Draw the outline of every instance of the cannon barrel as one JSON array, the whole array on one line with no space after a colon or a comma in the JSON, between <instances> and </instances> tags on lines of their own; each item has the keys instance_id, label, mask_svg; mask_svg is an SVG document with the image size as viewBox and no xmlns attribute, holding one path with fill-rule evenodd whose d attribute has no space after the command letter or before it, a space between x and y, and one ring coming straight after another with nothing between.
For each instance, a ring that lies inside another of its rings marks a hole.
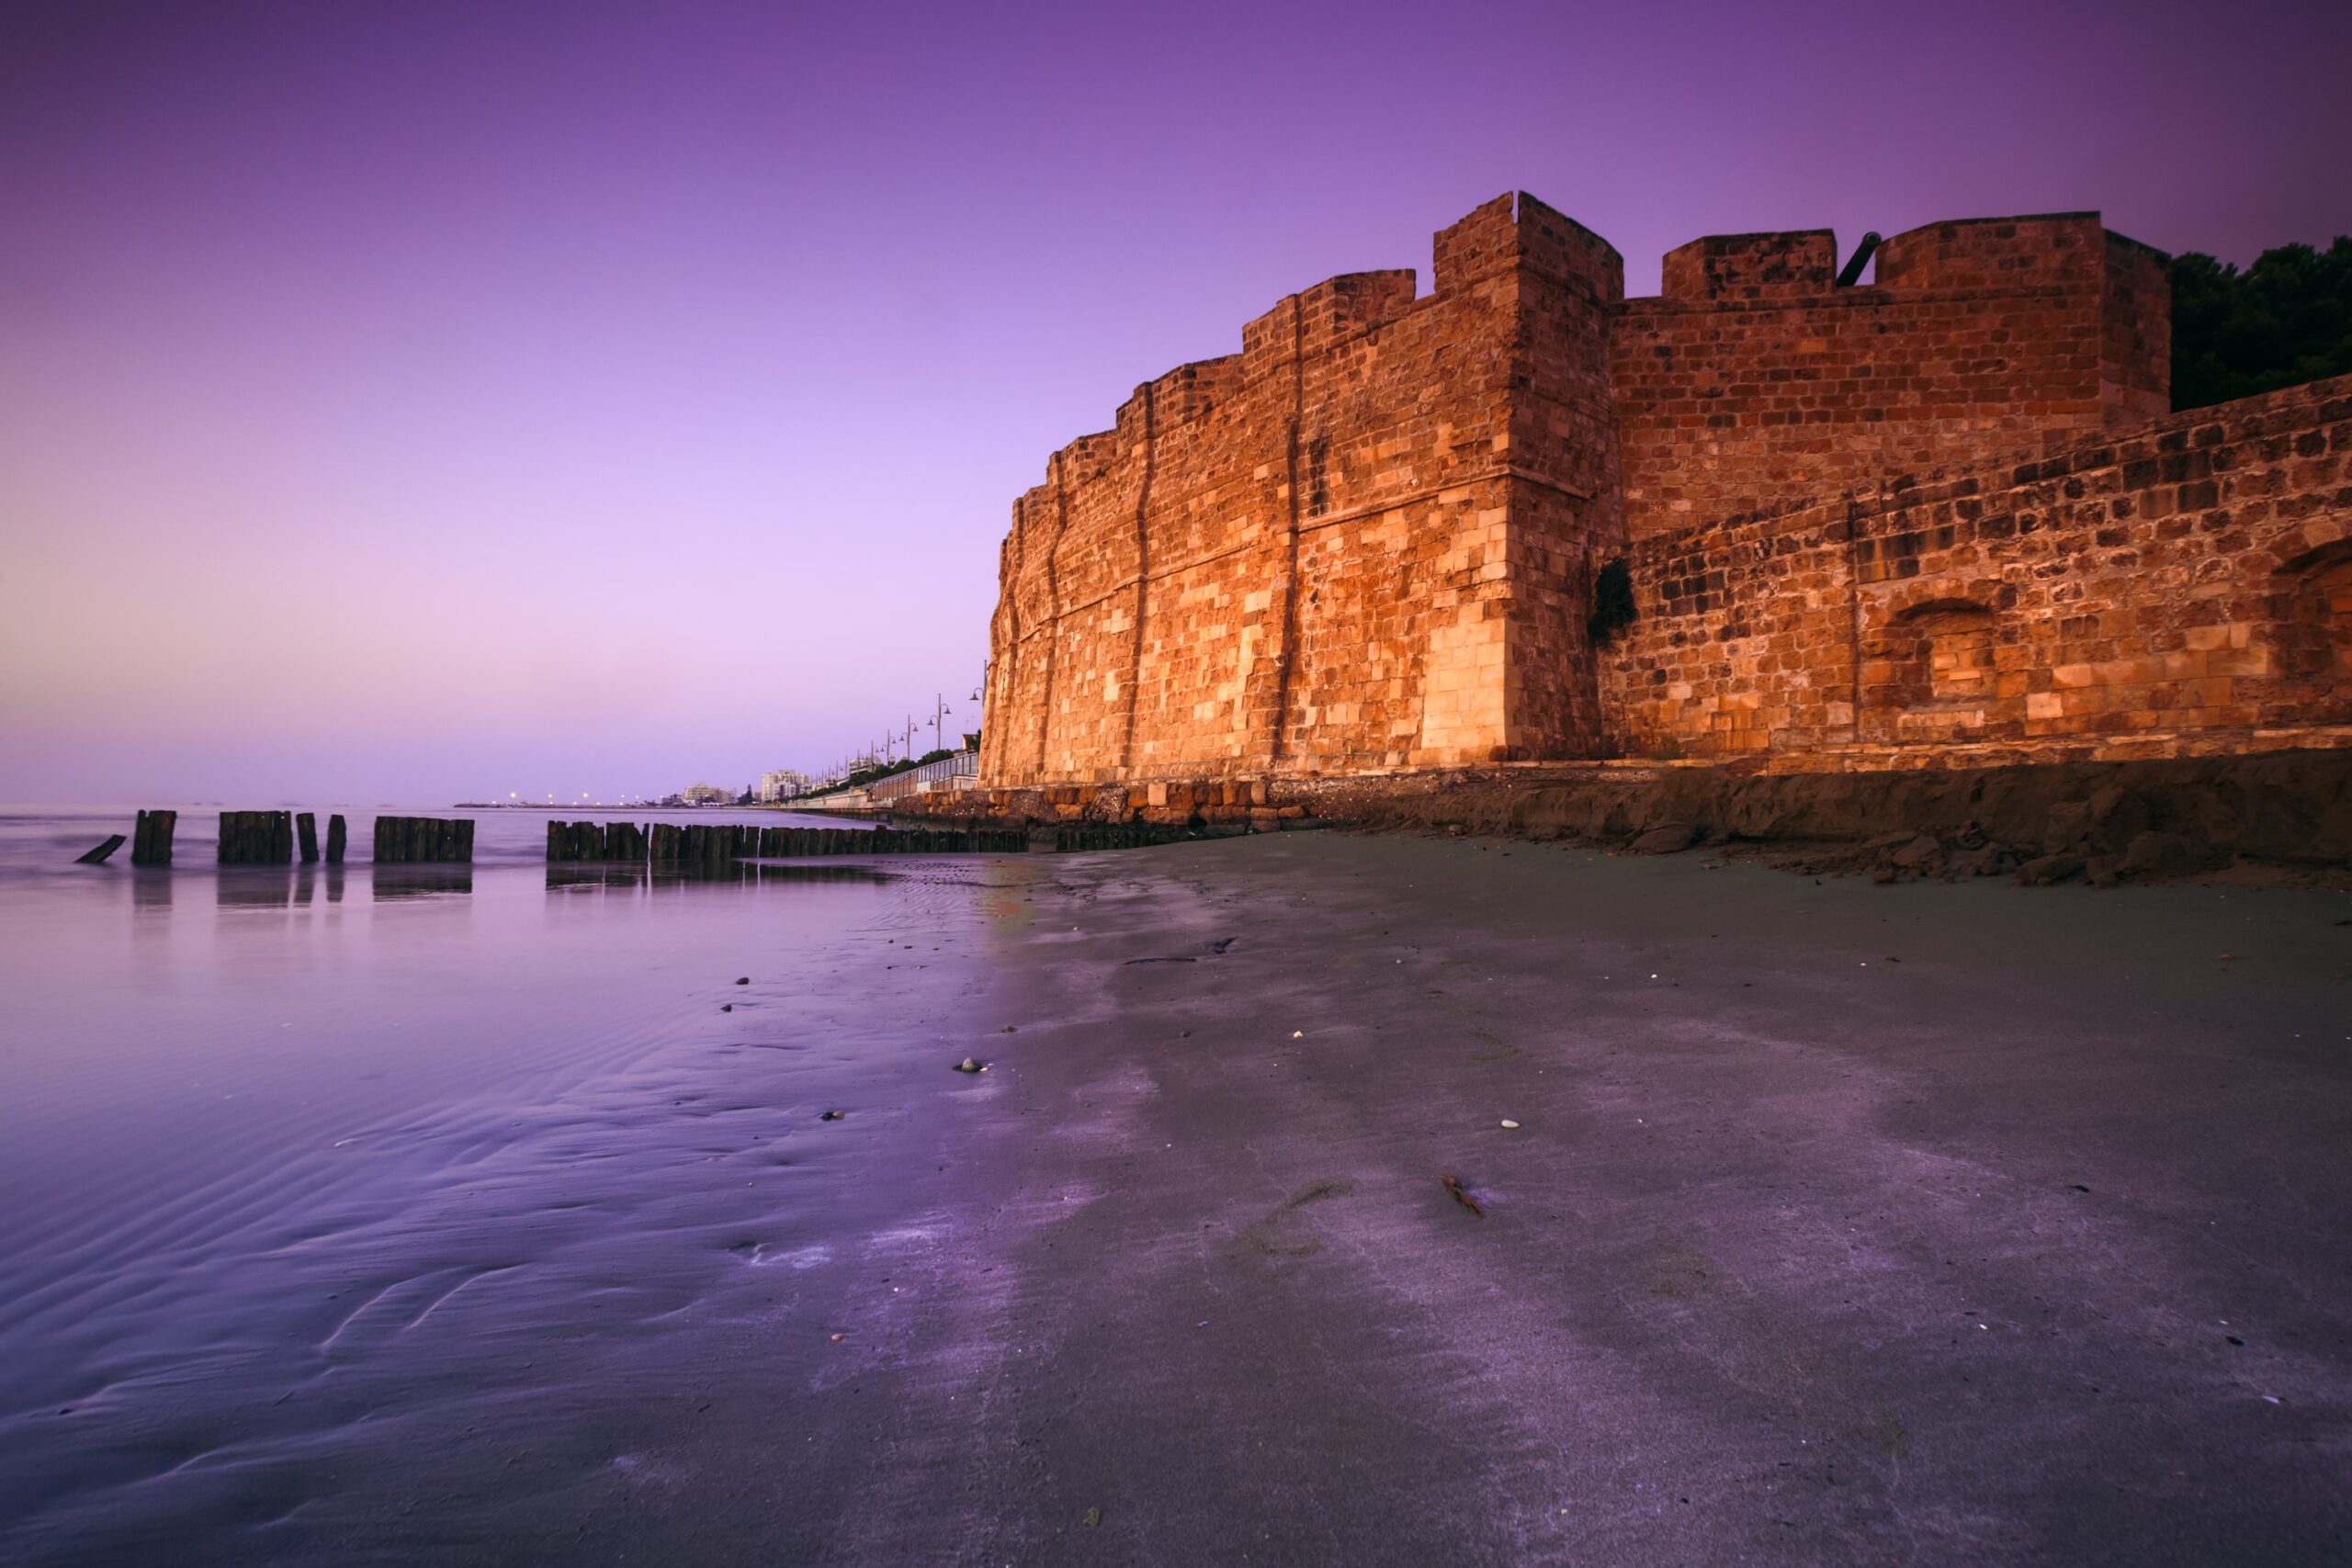
<instances>
[{"instance_id":1,"label":"cannon barrel","mask_svg":"<svg viewBox=\"0 0 2352 1568\"><path fill-rule=\"evenodd\" d=\"M1852 287L1882 242L1882 236L1876 231L1868 231L1863 234L1855 252L1836 277L1836 287L1842 288Z\"/></svg>"}]
</instances>

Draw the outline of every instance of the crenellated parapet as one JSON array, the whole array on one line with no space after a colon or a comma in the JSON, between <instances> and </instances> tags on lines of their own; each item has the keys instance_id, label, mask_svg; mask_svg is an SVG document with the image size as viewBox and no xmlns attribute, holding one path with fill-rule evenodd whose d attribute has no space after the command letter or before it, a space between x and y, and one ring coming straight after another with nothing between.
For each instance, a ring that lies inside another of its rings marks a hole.
<instances>
[{"instance_id":1,"label":"crenellated parapet","mask_svg":"<svg viewBox=\"0 0 2352 1568\"><path fill-rule=\"evenodd\" d=\"M1839 287L1836 236L1821 230L1702 237L1668 254L1658 297L1626 301L1612 335L1611 378L1622 443L1626 523L1633 536L1687 527L1713 516L1974 457L1994 459L2034 446L2053 432L2093 432L2142 423L2168 410L2168 296L2162 254L2105 230L2095 213L1937 222L1891 236L1877 247L1871 283Z\"/></svg>"},{"instance_id":2,"label":"crenellated parapet","mask_svg":"<svg viewBox=\"0 0 2352 1568\"><path fill-rule=\"evenodd\" d=\"M1837 243L1832 231L1815 230L1702 237L1668 253L1662 261L1661 297L1693 304L1800 299L1830 293L1838 272Z\"/></svg>"}]
</instances>

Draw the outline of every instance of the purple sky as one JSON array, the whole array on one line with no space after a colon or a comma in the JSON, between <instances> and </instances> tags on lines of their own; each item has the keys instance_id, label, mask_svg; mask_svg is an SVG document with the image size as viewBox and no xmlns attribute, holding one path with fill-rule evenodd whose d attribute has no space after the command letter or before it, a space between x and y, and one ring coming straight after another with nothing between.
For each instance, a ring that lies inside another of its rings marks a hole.
<instances>
[{"instance_id":1,"label":"purple sky","mask_svg":"<svg viewBox=\"0 0 2352 1568\"><path fill-rule=\"evenodd\" d=\"M1755 5L948 6L0 3L0 800L111 802L396 800L660 790L832 761L944 690L968 724L1010 503L1059 443L1104 425L1132 387L1180 362L1236 350L1241 323L1285 293L1349 270L1427 264L1430 232L1502 191L1523 187L1602 232L1626 255L1631 291L1654 291L1661 251L1704 232L1833 225L1842 243L1940 218L2093 208L2134 238L2230 257L2352 229L2352 6Z\"/></svg>"}]
</instances>

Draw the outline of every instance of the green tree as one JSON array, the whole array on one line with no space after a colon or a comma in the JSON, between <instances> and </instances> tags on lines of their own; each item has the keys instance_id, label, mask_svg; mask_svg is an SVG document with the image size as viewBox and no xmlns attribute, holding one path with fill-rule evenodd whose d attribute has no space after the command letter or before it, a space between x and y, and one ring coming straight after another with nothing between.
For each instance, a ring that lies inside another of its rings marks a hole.
<instances>
[{"instance_id":1,"label":"green tree","mask_svg":"<svg viewBox=\"0 0 2352 1568\"><path fill-rule=\"evenodd\" d=\"M2193 408L2352 372L2352 236L2338 236L2324 252L2299 243L2266 251L2245 271L2200 253L2185 253L2172 261L2173 402L2177 409Z\"/></svg>"}]
</instances>

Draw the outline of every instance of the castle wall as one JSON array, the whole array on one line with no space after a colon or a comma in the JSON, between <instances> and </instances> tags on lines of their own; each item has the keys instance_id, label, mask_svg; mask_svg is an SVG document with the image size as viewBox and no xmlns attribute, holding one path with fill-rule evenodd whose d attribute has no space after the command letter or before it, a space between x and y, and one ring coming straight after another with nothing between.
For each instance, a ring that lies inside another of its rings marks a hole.
<instances>
[{"instance_id":1,"label":"castle wall","mask_svg":"<svg viewBox=\"0 0 2352 1568\"><path fill-rule=\"evenodd\" d=\"M2099 736L2165 754L2199 731L2257 731L2266 746L2294 744L2296 730L2352 724L2352 378L2171 417L2121 437L2052 437L2045 456L1912 484L1872 485L1851 496L1634 540L1628 552L1637 615L1601 654L1600 685L1627 755L1738 757L1863 747L1938 750L1989 743L2023 761L2047 743Z\"/></svg>"},{"instance_id":2,"label":"castle wall","mask_svg":"<svg viewBox=\"0 0 2352 1568\"><path fill-rule=\"evenodd\" d=\"M1614 331L1610 358L1623 457L1626 527L1636 537L1895 476L2036 450L2049 434L2138 424L2168 411L2168 296L2162 254L2102 229L2095 214L1939 223L1891 237L1879 248L1873 287L1835 288L1836 247L1827 231L1707 237L1667 256L1661 297L1628 300Z\"/></svg>"},{"instance_id":3,"label":"castle wall","mask_svg":"<svg viewBox=\"0 0 2352 1568\"><path fill-rule=\"evenodd\" d=\"M1245 327L1239 353L1183 367L1137 389L1110 429L1069 444L1018 502L1001 556L979 780L992 793L1140 788L1150 808L1270 809L1264 790L1385 773L1589 759L1727 759L1769 771L1900 765L2312 744L2352 725L2352 490L2345 381L2168 417L2168 301L2163 256L2079 215L1934 224L1886 241L1872 287L1836 288L1837 244L1825 231L1709 237L1667 257L1659 299L1623 300L1620 258L1603 241L1524 195L1493 201L1437 235L1430 295L1404 270L1344 276L1287 299ZM1622 553L1632 570L1637 616L1598 651L1588 629L1600 566Z\"/></svg>"},{"instance_id":4,"label":"castle wall","mask_svg":"<svg viewBox=\"0 0 2352 1568\"><path fill-rule=\"evenodd\" d=\"M1003 551L980 770L989 784L1363 770L1496 760L1520 750L1598 742L1598 695L1564 703L1546 676L1541 700L1514 717L1510 660L1582 659L1581 600L1589 540L1616 528L1600 309L1622 296L1622 265L1606 244L1529 198L1501 197L1437 236L1434 292L1417 299L1410 271L1349 275L1285 299L1245 329L1241 354L1177 370L1138 389L1109 430L1056 453L1044 483L1020 499ZM1581 326L1552 322L1544 340L1584 355L1580 369L1531 370L1529 312L1581 315ZM1515 538L1510 524L1516 490L1551 494L1554 517ZM1518 389L1540 378L1550 412L1521 418ZM1513 566L1521 559L1551 574L1530 587Z\"/></svg>"}]
</instances>

